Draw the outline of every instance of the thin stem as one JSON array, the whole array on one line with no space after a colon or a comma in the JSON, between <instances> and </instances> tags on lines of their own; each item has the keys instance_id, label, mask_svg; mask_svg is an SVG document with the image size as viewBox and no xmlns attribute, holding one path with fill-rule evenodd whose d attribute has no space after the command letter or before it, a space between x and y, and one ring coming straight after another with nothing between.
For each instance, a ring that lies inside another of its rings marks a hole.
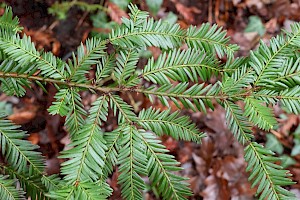
<instances>
[{"instance_id":1,"label":"thin stem","mask_svg":"<svg viewBox=\"0 0 300 200\"><path fill-rule=\"evenodd\" d=\"M89 4L85 2L76 0L71 1L73 2L66 2L62 3L62 4L66 3L64 4L66 5L70 8L74 6L78 6L83 7L89 10L97 10L97 9L101 10L105 12L110 12L109 9L99 4Z\"/></svg>"},{"instance_id":2,"label":"thin stem","mask_svg":"<svg viewBox=\"0 0 300 200\"><path fill-rule=\"evenodd\" d=\"M102 86L103 85L107 82L113 79L113 78L114 77L111 76L101 79L101 81L97 82L98 87Z\"/></svg>"},{"instance_id":3,"label":"thin stem","mask_svg":"<svg viewBox=\"0 0 300 200\"><path fill-rule=\"evenodd\" d=\"M70 82L65 81L61 80L53 79L49 78L45 78L38 76L32 75L30 76L26 74L8 73L0 72L0 77L5 78L23 78L34 81L40 81L44 82L57 84L61 85L65 85L71 87L75 87L84 88L101 92L106 93L107 93L119 91L125 90L121 88L100 87L96 85L82 83Z\"/></svg>"},{"instance_id":4,"label":"thin stem","mask_svg":"<svg viewBox=\"0 0 300 200\"><path fill-rule=\"evenodd\" d=\"M13 72L9 73L0 72L0 77L5 78L23 78L34 81L40 81L44 82L51 83L68 86L69 87L76 87L83 88L100 92L104 93L123 92L133 92L146 94L151 95L165 96L169 97L182 98L203 99L219 99L223 100L231 98L250 96L249 91L248 91L244 93L240 93L233 95L222 95L224 94L216 95L195 95L177 94L166 92L162 92L152 91L142 88L136 88L114 87L100 87L100 86L87 83L81 83L71 82L60 80L48 78L44 78L39 76L33 75L22 74L12 73Z\"/></svg>"}]
</instances>

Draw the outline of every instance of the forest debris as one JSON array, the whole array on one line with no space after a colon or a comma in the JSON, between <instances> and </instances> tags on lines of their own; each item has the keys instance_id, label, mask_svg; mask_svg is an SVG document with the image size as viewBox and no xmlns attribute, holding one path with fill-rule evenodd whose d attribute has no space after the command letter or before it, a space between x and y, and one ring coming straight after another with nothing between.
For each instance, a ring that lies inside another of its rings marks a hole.
<instances>
[{"instance_id":1,"label":"forest debris","mask_svg":"<svg viewBox=\"0 0 300 200\"><path fill-rule=\"evenodd\" d=\"M111 2L109 2L108 5L109 11L109 15L113 21L118 22L116 23L121 24L122 22L122 17L124 17L129 18L128 14L123 10L120 8L115 4Z\"/></svg>"},{"instance_id":2,"label":"forest debris","mask_svg":"<svg viewBox=\"0 0 300 200\"><path fill-rule=\"evenodd\" d=\"M179 148L178 147L178 141L174 139L171 137L167 136L163 136L162 139L163 142L162 143L170 152L175 151L175 149Z\"/></svg>"},{"instance_id":3,"label":"forest debris","mask_svg":"<svg viewBox=\"0 0 300 200\"><path fill-rule=\"evenodd\" d=\"M14 109L14 114L13 114L9 116L8 115L8 119L12 121L13 123L18 124L20 125L25 124L31 121L35 118L37 113L38 107L37 107L32 104L28 103L26 106L20 109Z\"/></svg>"},{"instance_id":4,"label":"forest debris","mask_svg":"<svg viewBox=\"0 0 300 200\"><path fill-rule=\"evenodd\" d=\"M207 187L203 190L201 194L204 199L221 199L219 200L227 199L231 199L230 197L236 196L240 197L241 196L245 196L252 197L255 193L255 189L250 189L250 184L247 179L244 175L245 167L245 163L242 155L236 157L229 155L221 159L215 159L213 167L210 171L211 175L205 179L205 184Z\"/></svg>"},{"instance_id":5,"label":"forest debris","mask_svg":"<svg viewBox=\"0 0 300 200\"><path fill-rule=\"evenodd\" d=\"M262 1L260 0L246 0L246 5L249 7L257 7L258 9L262 9L264 5Z\"/></svg>"},{"instance_id":6,"label":"forest debris","mask_svg":"<svg viewBox=\"0 0 300 200\"><path fill-rule=\"evenodd\" d=\"M279 17L283 15L285 16L289 16L291 14L290 7L290 0L273 0L273 4L271 8L272 9L277 11L273 13L274 16ZM298 11L299 13L299 10Z\"/></svg>"},{"instance_id":7,"label":"forest debris","mask_svg":"<svg viewBox=\"0 0 300 200\"><path fill-rule=\"evenodd\" d=\"M180 3L176 0L172 0L170 1L174 2L175 6L177 10L183 17L187 22L192 24L195 23L195 16L193 15L197 14L200 14L201 12L202 11L197 8L193 6L192 7L188 7L181 3Z\"/></svg>"},{"instance_id":8,"label":"forest debris","mask_svg":"<svg viewBox=\"0 0 300 200\"><path fill-rule=\"evenodd\" d=\"M249 33L244 33L243 35L247 40L249 44L249 46L251 49L255 47L258 43L260 38L259 34L256 32L247 32Z\"/></svg>"},{"instance_id":9,"label":"forest debris","mask_svg":"<svg viewBox=\"0 0 300 200\"><path fill-rule=\"evenodd\" d=\"M199 194L201 190L200 190L202 186L204 181L202 180L204 179L199 176L193 176L192 178L191 176L188 182L190 183L190 186L192 190L195 195L199 196Z\"/></svg>"},{"instance_id":10,"label":"forest debris","mask_svg":"<svg viewBox=\"0 0 300 200\"><path fill-rule=\"evenodd\" d=\"M288 19L284 21L283 28L287 31L291 31L291 25L296 22L292 20L288 20Z\"/></svg>"},{"instance_id":11,"label":"forest debris","mask_svg":"<svg viewBox=\"0 0 300 200\"><path fill-rule=\"evenodd\" d=\"M184 163L188 162L192 158L193 148L192 143L186 142L183 145L183 147L180 147L180 151L178 153L178 161L183 164Z\"/></svg>"},{"instance_id":12,"label":"forest debris","mask_svg":"<svg viewBox=\"0 0 300 200\"><path fill-rule=\"evenodd\" d=\"M280 126L279 132L283 134L284 136L288 136L291 131L291 129L292 127L297 125L298 123L299 125L299 117L297 115L293 114L288 114L288 115L287 119L283 122L281 128Z\"/></svg>"},{"instance_id":13,"label":"forest debris","mask_svg":"<svg viewBox=\"0 0 300 200\"><path fill-rule=\"evenodd\" d=\"M36 145L37 144L39 143L40 139L40 135L37 133L31 133L28 138L28 139L31 143Z\"/></svg>"},{"instance_id":14,"label":"forest debris","mask_svg":"<svg viewBox=\"0 0 300 200\"><path fill-rule=\"evenodd\" d=\"M271 19L267 22L265 24L266 31L271 34L275 34L279 29L278 27L277 18L273 18Z\"/></svg>"},{"instance_id":15,"label":"forest debris","mask_svg":"<svg viewBox=\"0 0 300 200\"><path fill-rule=\"evenodd\" d=\"M49 51L50 50L55 55L59 55L61 45L59 41L55 38L53 36L51 32L49 31L44 27L40 28L42 29L35 30L24 28L24 30L23 30L26 35L30 36L33 42L35 42L36 45L39 50L45 49Z\"/></svg>"},{"instance_id":16,"label":"forest debris","mask_svg":"<svg viewBox=\"0 0 300 200\"><path fill-rule=\"evenodd\" d=\"M56 174L60 172L60 164L61 164L59 159L56 157L52 157L54 158L48 159L46 161L46 171L48 175Z\"/></svg>"},{"instance_id":17,"label":"forest debris","mask_svg":"<svg viewBox=\"0 0 300 200\"><path fill-rule=\"evenodd\" d=\"M155 60L160 56L162 52L161 49L160 49L157 47L153 47L155 46L151 47L148 47L148 50L151 51L152 55Z\"/></svg>"},{"instance_id":18,"label":"forest debris","mask_svg":"<svg viewBox=\"0 0 300 200\"><path fill-rule=\"evenodd\" d=\"M218 200L229 200L231 196L230 194L230 190L229 190L227 181L225 179L221 178L218 178L212 174L205 179L205 183L207 186L203 192L200 194L203 196L203 200L213 200L211 199Z\"/></svg>"},{"instance_id":19,"label":"forest debris","mask_svg":"<svg viewBox=\"0 0 300 200\"><path fill-rule=\"evenodd\" d=\"M202 140L202 144L200 149L199 150L199 157L195 155L193 155L194 162L196 163L196 168L199 173L207 173L210 166L212 162L214 154L215 148L216 148L214 143L211 138L207 137ZM203 164L202 160L204 160L206 166L203 166Z\"/></svg>"},{"instance_id":20,"label":"forest debris","mask_svg":"<svg viewBox=\"0 0 300 200\"><path fill-rule=\"evenodd\" d=\"M64 145L64 150L67 150L72 148L68 145L71 143L71 139L69 134L68 134L60 140L60 143Z\"/></svg>"}]
</instances>

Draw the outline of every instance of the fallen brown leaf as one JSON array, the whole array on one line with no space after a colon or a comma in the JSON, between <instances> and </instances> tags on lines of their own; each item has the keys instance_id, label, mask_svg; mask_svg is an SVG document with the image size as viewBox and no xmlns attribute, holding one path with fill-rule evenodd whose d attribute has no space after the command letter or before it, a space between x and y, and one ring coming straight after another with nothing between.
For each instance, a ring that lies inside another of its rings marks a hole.
<instances>
[{"instance_id":1,"label":"fallen brown leaf","mask_svg":"<svg viewBox=\"0 0 300 200\"><path fill-rule=\"evenodd\" d=\"M177 10L183 17L188 23L195 23L195 16L193 15L197 14L200 14L201 12L202 11L195 7L186 7L184 4L180 3L176 0L172 0L173 4L174 3Z\"/></svg>"},{"instance_id":2,"label":"fallen brown leaf","mask_svg":"<svg viewBox=\"0 0 300 200\"><path fill-rule=\"evenodd\" d=\"M39 50L44 49L52 51L52 52L54 55L58 55L60 50L61 45L59 41L55 38L53 37L52 32L44 28L42 28L38 30L30 30L26 28L24 28L23 32L27 35L31 37L32 41L35 42L36 45Z\"/></svg>"},{"instance_id":3,"label":"fallen brown leaf","mask_svg":"<svg viewBox=\"0 0 300 200\"><path fill-rule=\"evenodd\" d=\"M35 118L36 114L36 112L34 111L29 110L25 110L25 111L18 112L13 114L8 117L8 119L12 121L13 123L21 125L21 124L25 124L29 122L33 119Z\"/></svg>"},{"instance_id":4,"label":"fallen brown leaf","mask_svg":"<svg viewBox=\"0 0 300 200\"><path fill-rule=\"evenodd\" d=\"M71 142L71 139L69 134L68 134L60 140L60 143L64 145L64 147L65 145L64 150L67 150L71 148L72 147L68 146Z\"/></svg>"},{"instance_id":5,"label":"fallen brown leaf","mask_svg":"<svg viewBox=\"0 0 300 200\"><path fill-rule=\"evenodd\" d=\"M203 192L201 192L202 197L203 195L203 200L213 200L211 199L218 200L229 200L230 198L230 193L226 179L218 178L212 174L205 179L205 183L207 186Z\"/></svg>"},{"instance_id":6,"label":"fallen brown leaf","mask_svg":"<svg viewBox=\"0 0 300 200\"><path fill-rule=\"evenodd\" d=\"M36 143L37 145L40 139L40 135L37 133L31 133L28 138L28 139L31 143L36 145Z\"/></svg>"},{"instance_id":7,"label":"fallen brown leaf","mask_svg":"<svg viewBox=\"0 0 300 200\"><path fill-rule=\"evenodd\" d=\"M48 175L56 174L60 172L60 164L61 164L59 159L56 157L52 157L54 158L48 159L46 161L46 171Z\"/></svg>"},{"instance_id":8,"label":"fallen brown leaf","mask_svg":"<svg viewBox=\"0 0 300 200\"><path fill-rule=\"evenodd\" d=\"M192 143L188 142L187 142L182 146L184 147L180 147L180 151L178 151L178 160L181 164L185 163L190 160L192 156L193 148Z\"/></svg>"},{"instance_id":9,"label":"fallen brown leaf","mask_svg":"<svg viewBox=\"0 0 300 200\"><path fill-rule=\"evenodd\" d=\"M148 50L151 51L152 54L155 60L160 56L162 52L160 48L156 47L148 47Z\"/></svg>"},{"instance_id":10,"label":"fallen brown leaf","mask_svg":"<svg viewBox=\"0 0 300 200\"><path fill-rule=\"evenodd\" d=\"M278 26L277 19L278 18L273 18L269 20L269 21L265 23L265 27L267 32L273 34L277 32L279 28Z\"/></svg>"},{"instance_id":11,"label":"fallen brown leaf","mask_svg":"<svg viewBox=\"0 0 300 200\"><path fill-rule=\"evenodd\" d=\"M297 125L299 122L299 117L297 115L293 114L289 114L287 117L286 121L283 123L281 124L284 124L280 127L279 132L283 134L284 136L288 136L290 132L292 127Z\"/></svg>"},{"instance_id":12,"label":"fallen brown leaf","mask_svg":"<svg viewBox=\"0 0 300 200\"><path fill-rule=\"evenodd\" d=\"M162 136L162 143L170 152L175 151L176 148L178 148L178 141L172 138L173 137L166 136Z\"/></svg>"},{"instance_id":13,"label":"fallen brown leaf","mask_svg":"<svg viewBox=\"0 0 300 200\"><path fill-rule=\"evenodd\" d=\"M111 2L108 3L109 15L113 21L118 22L116 23L121 24L122 22L122 17L124 17L129 18L128 14L123 10L120 8L115 4Z\"/></svg>"}]
</instances>

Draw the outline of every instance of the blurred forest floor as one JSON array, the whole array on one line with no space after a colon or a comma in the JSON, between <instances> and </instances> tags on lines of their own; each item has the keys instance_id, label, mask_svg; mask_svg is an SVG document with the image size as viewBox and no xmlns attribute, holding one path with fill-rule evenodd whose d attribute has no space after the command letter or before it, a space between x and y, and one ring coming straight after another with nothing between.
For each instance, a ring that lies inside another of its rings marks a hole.
<instances>
[{"instance_id":1,"label":"blurred forest floor","mask_svg":"<svg viewBox=\"0 0 300 200\"><path fill-rule=\"evenodd\" d=\"M204 139L202 145L174 140L169 137L163 137L163 142L171 152L182 164L183 170L182 175L189 177L194 196L189 199L222 200L232 199L246 200L254 199L255 189L251 189L251 185L248 181L245 169L246 164L243 158L243 148L233 137L226 127L224 110L217 105L214 111L209 110L207 114L198 112L194 113L188 110L182 110L183 114L191 116L192 120L196 123L199 129L207 133L208 137ZM177 22L183 27L187 27L191 24L200 25L204 22L216 23L228 30L228 36L241 47L236 56L248 55L251 49L255 49L258 45L260 39L266 42L272 37L280 33L281 28L289 29L291 23L300 21L300 0L164 0L161 6L155 6L156 0L149 4L142 0L133 0L141 9L151 11L152 16L157 19L162 19L172 23ZM100 5L107 9L93 10L82 9L77 6L66 8L61 6L55 7L55 0L0 0L0 16L3 12L4 4L12 6L14 14L20 18L20 23L24 28L23 32L30 36L38 48L50 51L64 60L68 59L79 44L91 36L107 37L110 30L115 24L120 23L120 18L127 15L126 4L131 0L97 0L82 0L81 2ZM40 145L40 150L47 159L48 174L59 173L59 164L63 161L57 158L59 151L63 150L70 141L67 133L63 126L64 119L58 116L51 116L47 115L47 109L51 104L55 90L53 86L47 85L48 94L44 92L35 85L23 98L8 97L0 93L0 109L4 109L9 114L9 118L16 123L22 125L22 129L28 131L30 142ZM275 106L275 114L280 124L270 132L265 132L253 127L256 141L265 145L274 151L283 159L282 164L294 174L293 179L299 183L289 188L300 198L300 117L289 113ZM136 111L150 106L150 102L141 95L125 96L121 96L133 104ZM120 192L117 182L117 172L110 177L109 183L115 191L110 199L120 199ZM84 103L87 107L97 98L94 94L83 92L82 96ZM113 117L103 129L107 131L113 130L117 125ZM145 192L146 199L157 199L153 192ZM160 52L154 48L150 52L156 57ZM145 64L146 59L139 62L141 68ZM49 13L57 13L56 17ZM159 104L154 107L161 107Z\"/></svg>"}]
</instances>

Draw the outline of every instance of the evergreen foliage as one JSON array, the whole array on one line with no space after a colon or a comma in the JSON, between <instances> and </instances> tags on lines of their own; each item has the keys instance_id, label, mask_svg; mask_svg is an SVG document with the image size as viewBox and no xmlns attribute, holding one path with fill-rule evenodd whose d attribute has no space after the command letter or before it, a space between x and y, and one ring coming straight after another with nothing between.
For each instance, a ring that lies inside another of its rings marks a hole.
<instances>
[{"instance_id":1,"label":"evergreen foliage","mask_svg":"<svg viewBox=\"0 0 300 200\"><path fill-rule=\"evenodd\" d=\"M238 49L238 45L230 44L226 32L216 25L203 24L199 28L192 26L185 30L177 24L173 25L149 18L148 13L140 10L134 5L130 5L130 19L124 18L122 24L112 31L108 39L102 40L93 38L80 45L72 59L65 62L50 53L38 51L27 35L21 37L18 32L23 29L18 25L18 18L13 16L11 8L6 8L4 15L0 17L0 90L8 95L24 96L31 83L36 83L43 88L43 84L54 84L58 90L55 96L55 100L48 109L49 113L66 117L65 125L71 137L70 149L61 152L60 158L64 159L61 168L61 180L58 175L47 176L44 171L44 161L36 146L23 138L27 135L2 115L0 121L0 143L4 161L0 167L0 199L24 199L29 196L33 199L70 199L93 200L106 199L112 194L112 190L106 182L107 178L117 167L119 172L118 181L124 199L143 199L143 191L146 187L145 176L149 177L150 185L157 190L163 199L185 199L192 194L185 178L178 176L179 164L157 137L166 134L176 139L200 143L205 134L200 132L195 124L186 116L182 116L179 111L160 110L150 107L136 113L131 105L121 98L120 93L142 93L153 102L157 99L167 107L171 101L180 109L184 108L204 112L212 108L218 103L225 108L228 127L239 142L245 146L245 159L248 163L249 179L257 189L258 199L294 199L294 195L283 187L293 184L290 178L291 174L280 166L280 160L273 153L254 141L251 129L252 125L267 131L273 128L277 123L271 107L277 104L296 114L300 114L300 96L299 77L300 23L293 24L290 32L285 31L280 35L271 39L270 46L261 41L259 48L251 52L248 58L235 58L234 54ZM141 51L150 46L159 47L163 52L157 59L151 58L141 71L137 69ZM82 102L80 93L87 90L97 94L98 98L87 111ZM111 132L103 132L101 126L106 123L110 110L117 119L118 127ZM94 64L96 68L95 77L89 80L86 76ZM213 84L207 83L213 75L221 79ZM108 44L113 45L114 52L110 54L106 52ZM219 58L227 57L226 63L221 63ZM237 101L244 102L244 108L240 107ZM186 49L182 50L182 45L186 45Z\"/></svg>"},{"instance_id":2,"label":"evergreen foliage","mask_svg":"<svg viewBox=\"0 0 300 200\"><path fill-rule=\"evenodd\" d=\"M25 199L24 193L25 192L21 190L16 188L14 184L15 180L9 179L8 180L8 176L0 175L0 198L3 199L13 199L20 200Z\"/></svg>"}]
</instances>

